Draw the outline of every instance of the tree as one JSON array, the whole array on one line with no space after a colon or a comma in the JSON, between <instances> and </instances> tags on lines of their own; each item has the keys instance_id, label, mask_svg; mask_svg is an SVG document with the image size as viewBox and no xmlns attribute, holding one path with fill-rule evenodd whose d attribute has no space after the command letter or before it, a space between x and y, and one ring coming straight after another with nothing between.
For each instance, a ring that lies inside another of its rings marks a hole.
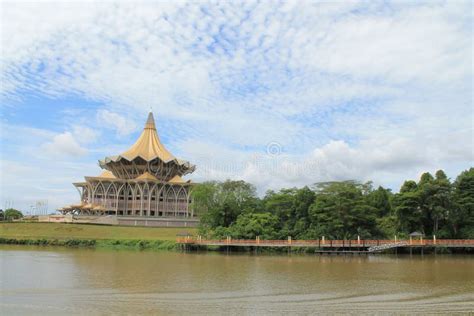
<instances>
[{"instance_id":1,"label":"tree","mask_svg":"<svg viewBox=\"0 0 474 316\"><path fill-rule=\"evenodd\" d=\"M298 238L307 230L310 222L308 212L309 208L315 199L315 193L309 188L306 186L300 189L283 189L278 192L268 191L263 200L264 210L277 216L279 220L279 227L280 235L284 238L291 236Z\"/></svg>"},{"instance_id":2,"label":"tree","mask_svg":"<svg viewBox=\"0 0 474 316\"><path fill-rule=\"evenodd\" d=\"M400 193L395 195L393 200L395 208L395 212L398 222L398 228L402 233L408 234L414 231L421 229L421 212L418 193L415 191L405 191L400 190ZM404 185L408 182L407 180Z\"/></svg>"},{"instance_id":3,"label":"tree","mask_svg":"<svg viewBox=\"0 0 474 316\"><path fill-rule=\"evenodd\" d=\"M212 208L215 207L218 202L217 199L217 182L213 181L209 181L198 184L193 187L191 192L192 198L192 208L197 216L204 215Z\"/></svg>"},{"instance_id":4,"label":"tree","mask_svg":"<svg viewBox=\"0 0 474 316\"><path fill-rule=\"evenodd\" d=\"M420 180L418 184L418 187L431 182L435 179L434 178L429 172L426 172L421 175Z\"/></svg>"},{"instance_id":5,"label":"tree","mask_svg":"<svg viewBox=\"0 0 474 316\"><path fill-rule=\"evenodd\" d=\"M382 234L385 238L390 238L388 239L394 238L394 236L398 234L398 226L397 217L394 215L389 215L391 216L386 216L381 218L377 218L376 220L378 229Z\"/></svg>"},{"instance_id":6,"label":"tree","mask_svg":"<svg viewBox=\"0 0 474 316\"><path fill-rule=\"evenodd\" d=\"M453 203L452 198L452 186L449 180L443 170L438 170L436 173L436 177L431 185L433 186L431 195L427 201L431 210L432 230L434 235L439 235L440 231L444 233L439 237L450 237L451 235L447 226L447 220L449 211L452 207Z\"/></svg>"},{"instance_id":7,"label":"tree","mask_svg":"<svg viewBox=\"0 0 474 316\"><path fill-rule=\"evenodd\" d=\"M390 200L391 192L389 189L384 189L383 187L379 186L377 189L368 193L367 198L368 204L377 209L378 211L378 215L382 217L391 214L391 204Z\"/></svg>"},{"instance_id":8,"label":"tree","mask_svg":"<svg viewBox=\"0 0 474 316\"><path fill-rule=\"evenodd\" d=\"M362 185L351 181L337 182L318 184L316 187L316 199L309 209L312 224L307 235L313 238L319 238L323 235L332 238L342 239L353 238L360 234L362 238L367 238L377 234L375 219L378 210L367 204L362 194Z\"/></svg>"},{"instance_id":9,"label":"tree","mask_svg":"<svg viewBox=\"0 0 474 316\"><path fill-rule=\"evenodd\" d=\"M275 215L268 213L247 213L239 215L235 223L230 226L229 232L233 238L249 239L253 239L259 236L263 239L274 239L278 236L277 229L279 221Z\"/></svg>"},{"instance_id":10,"label":"tree","mask_svg":"<svg viewBox=\"0 0 474 316\"><path fill-rule=\"evenodd\" d=\"M11 208L5 210L4 215L5 220L10 220L22 218L23 216L22 212L18 210Z\"/></svg>"},{"instance_id":11,"label":"tree","mask_svg":"<svg viewBox=\"0 0 474 316\"><path fill-rule=\"evenodd\" d=\"M283 229L290 220L292 220L292 211L295 201L296 189L283 189L278 192L270 191L267 192L263 200L264 210L271 213L275 215L279 218L281 228ZM290 228L286 226L286 230L290 231Z\"/></svg>"},{"instance_id":12,"label":"tree","mask_svg":"<svg viewBox=\"0 0 474 316\"><path fill-rule=\"evenodd\" d=\"M256 196L256 190L254 186L243 181L234 181L228 180L224 182L206 182L198 185L192 190L193 203L196 207L198 212L202 214L200 222L203 229L213 229L219 227L229 227L237 218L241 213L254 212L258 207L258 199Z\"/></svg>"},{"instance_id":13,"label":"tree","mask_svg":"<svg viewBox=\"0 0 474 316\"><path fill-rule=\"evenodd\" d=\"M428 173L424 173L421 177L418 187L422 217L423 229L424 233L428 235L432 234L437 235L440 228L440 224L444 224L447 217L448 211L451 205L451 185L444 171L438 170L436 173L436 178L434 178ZM444 231L444 236L449 235L449 232Z\"/></svg>"},{"instance_id":14,"label":"tree","mask_svg":"<svg viewBox=\"0 0 474 316\"><path fill-rule=\"evenodd\" d=\"M448 180L448 178L444 171L442 170L438 170L435 174L436 181L437 180Z\"/></svg>"},{"instance_id":15,"label":"tree","mask_svg":"<svg viewBox=\"0 0 474 316\"><path fill-rule=\"evenodd\" d=\"M308 215L309 208L314 201L315 199L315 194L311 189L306 186L304 187L296 190L296 192L294 202L294 214L297 220L298 219L308 219Z\"/></svg>"},{"instance_id":16,"label":"tree","mask_svg":"<svg viewBox=\"0 0 474 316\"><path fill-rule=\"evenodd\" d=\"M454 183L453 200L454 204L449 213L449 220L454 232L455 237L460 238L474 238L474 168L469 168L471 169L462 172L457 178Z\"/></svg>"},{"instance_id":17,"label":"tree","mask_svg":"<svg viewBox=\"0 0 474 316\"><path fill-rule=\"evenodd\" d=\"M416 191L418 187L415 181L411 180L407 180L409 181L405 181L400 190L400 193L412 192L416 192Z\"/></svg>"}]
</instances>

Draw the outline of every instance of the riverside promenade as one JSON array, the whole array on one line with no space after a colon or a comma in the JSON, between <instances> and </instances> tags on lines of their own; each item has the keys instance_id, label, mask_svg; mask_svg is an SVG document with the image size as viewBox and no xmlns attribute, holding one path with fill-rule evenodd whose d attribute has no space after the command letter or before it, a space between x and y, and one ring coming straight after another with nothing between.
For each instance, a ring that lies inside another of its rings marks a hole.
<instances>
[{"instance_id":1,"label":"riverside promenade","mask_svg":"<svg viewBox=\"0 0 474 316\"><path fill-rule=\"evenodd\" d=\"M313 240L294 240L290 237L286 240L264 240L259 238L248 240L227 238L225 239L212 240L204 239L200 236L194 237L186 236L177 238L176 242L187 249L200 248L205 248L209 246L231 247L234 248L253 247L258 248L286 247L290 249L294 247L300 247L315 248L317 253L379 253L390 249L405 248L409 248L410 252L415 248L421 248L421 252L425 248L463 248L474 248L474 239L422 239L424 238L416 239L400 240L396 239L390 240L365 240L361 239L351 240L329 240L325 239Z\"/></svg>"}]
</instances>

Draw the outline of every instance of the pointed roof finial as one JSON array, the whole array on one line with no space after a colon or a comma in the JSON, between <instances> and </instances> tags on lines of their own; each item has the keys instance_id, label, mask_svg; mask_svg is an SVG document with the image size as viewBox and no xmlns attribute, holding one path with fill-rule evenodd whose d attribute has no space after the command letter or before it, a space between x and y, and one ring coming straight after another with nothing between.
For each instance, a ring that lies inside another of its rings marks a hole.
<instances>
[{"instance_id":1,"label":"pointed roof finial","mask_svg":"<svg viewBox=\"0 0 474 316\"><path fill-rule=\"evenodd\" d=\"M156 130L155 122L154 117L152 112L150 111L145 125L145 129L150 128L150 129L154 129Z\"/></svg>"}]
</instances>

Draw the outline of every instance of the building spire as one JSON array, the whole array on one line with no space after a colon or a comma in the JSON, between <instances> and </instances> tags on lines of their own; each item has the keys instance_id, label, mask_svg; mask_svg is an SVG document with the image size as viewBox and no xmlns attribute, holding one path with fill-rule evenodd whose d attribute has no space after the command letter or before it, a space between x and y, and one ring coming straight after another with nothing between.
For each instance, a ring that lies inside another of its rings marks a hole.
<instances>
[{"instance_id":1,"label":"building spire","mask_svg":"<svg viewBox=\"0 0 474 316\"><path fill-rule=\"evenodd\" d=\"M156 130L155 122L154 117L152 112L150 111L145 125L145 129L149 128L152 129Z\"/></svg>"}]
</instances>

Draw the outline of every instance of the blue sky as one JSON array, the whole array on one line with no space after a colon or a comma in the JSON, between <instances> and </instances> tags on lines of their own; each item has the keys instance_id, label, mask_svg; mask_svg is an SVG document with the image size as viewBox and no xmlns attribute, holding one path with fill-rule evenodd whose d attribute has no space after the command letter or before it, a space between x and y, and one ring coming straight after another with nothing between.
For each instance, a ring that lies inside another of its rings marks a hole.
<instances>
[{"instance_id":1,"label":"blue sky","mask_svg":"<svg viewBox=\"0 0 474 316\"><path fill-rule=\"evenodd\" d=\"M416 179L422 172L443 169L453 178L473 162L472 5L469 1L392 2L388 1L352 2L197 2L163 3L122 1L101 3L3 1L2 5L1 112L1 208L7 200L19 208L27 209L38 200L48 200L50 209L78 201L78 195L71 183L101 172L96 160L125 151L139 135L149 109L153 109L161 139L172 153L197 165L198 169L190 178L197 182L206 180L243 179L256 185L261 194L269 189L307 185L320 181L353 179L373 182L397 190L404 179Z\"/></svg>"}]
</instances>

